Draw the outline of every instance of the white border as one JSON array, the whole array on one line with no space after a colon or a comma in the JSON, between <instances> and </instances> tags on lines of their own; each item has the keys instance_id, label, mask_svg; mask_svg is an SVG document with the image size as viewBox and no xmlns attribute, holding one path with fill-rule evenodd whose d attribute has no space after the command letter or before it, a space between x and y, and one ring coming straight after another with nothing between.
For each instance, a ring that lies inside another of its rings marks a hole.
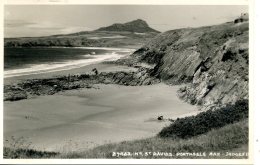
<instances>
[{"instance_id":1,"label":"white border","mask_svg":"<svg viewBox=\"0 0 260 165\"><path fill-rule=\"evenodd\" d=\"M23 5L33 4L37 5L38 4L52 4L50 5L57 4L65 4L69 5L76 4L90 4L95 5L102 4L113 5L111 4L118 5L123 4L128 5L132 4L143 5L141 4L148 5L248 5L250 0L4 0L4 4L25 4Z\"/></svg>"}]
</instances>

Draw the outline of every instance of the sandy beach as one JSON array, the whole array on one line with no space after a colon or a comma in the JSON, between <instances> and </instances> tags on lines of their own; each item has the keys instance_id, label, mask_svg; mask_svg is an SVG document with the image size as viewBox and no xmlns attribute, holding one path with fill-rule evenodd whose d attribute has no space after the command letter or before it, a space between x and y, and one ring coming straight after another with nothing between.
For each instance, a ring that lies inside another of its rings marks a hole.
<instances>
[{"instance_id":1,"label":"sandy beach","mask_svg":"<svg viewBox=\"0 0 260 165\"><path fill-rule=\"evenodd\" d=\"M33 144L29 147L39 150L67 152L85 150L103 144L145 138L154 136L164 127L170 124L169 120L161 121L156 120L158 116L163 115L165 119L181 117L198 113L197 107L184 102L178 98L176 94L180 86L171 86L162 83L158 84L145 86L131 86L96 84L93 88L72 90L60 92L53 95L37 96L29 99L12 102L8 101L4 101L4 134L5 144L7 146L13 143L12 138L26 140L21 144L21 148L29 143ZM99 63L69 70L13 77L4 79L5 85L15 83L29 79L36 79L47 78L71 74L79 74L89 72L94 68L97 68L99 72L130 71L135 71L138 69L121 65Z\"/></svg>"},{"instance_id":2,"label":"sandy beach","mask_svg":"<svg viewBox=\"0 0 260 165\"><path fill-rule=\"evenodd\" d=\"M154 136L165 126L170 123L166 121L158 121L157 116L162 115L166 118L172 118L198 112L196 107L188 104L180 100L176 95L179 86L169 86L161 83L149 86L130 86L110 85L96 84L95 88L66 91L50 96L41 96L30 99L13 102L4 101L4 138L10 141L5 143L7 146L10 142L11 135L17 139L22 137L26 140L25 144L31 142L33 148L50 151L58 151L67 152L76 150L78 151L93 147L102 144L150 137Z\"/></svg>"}]
</instances>

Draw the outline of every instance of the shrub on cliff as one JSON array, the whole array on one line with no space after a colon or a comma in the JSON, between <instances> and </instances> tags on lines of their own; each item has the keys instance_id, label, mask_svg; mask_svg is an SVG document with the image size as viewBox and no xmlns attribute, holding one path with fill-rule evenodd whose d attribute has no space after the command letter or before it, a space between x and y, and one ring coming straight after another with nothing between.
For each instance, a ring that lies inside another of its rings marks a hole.
<instances>
[{"instance_id":1,"label":"shrub on cliff","mask_svg":"<svg viewBox=\"0 0 260 165\"><path fill-rule=\"evenodd\" d=\"M197 114L199 115L187 117L175 120L170 126L164 128L159 132L158 136L161 137L170 137L174 138L176 137L183 138L187 138L202 134L207 132L215 128L219 128L224 126L241 120L241 119L248 118L248 100L241 100L236 102L236 103L232 105L230 104L223 108L218 109L213 111L211 110L204 112Z\"/></svg>"}]
</instances>

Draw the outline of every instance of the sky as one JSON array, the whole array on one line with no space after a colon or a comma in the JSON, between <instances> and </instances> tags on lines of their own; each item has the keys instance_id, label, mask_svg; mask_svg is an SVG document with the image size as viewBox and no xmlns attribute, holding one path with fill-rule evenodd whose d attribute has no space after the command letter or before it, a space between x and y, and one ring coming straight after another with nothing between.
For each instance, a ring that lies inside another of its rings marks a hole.
<instances>
[{"instance_id":1,"label":"sky","mask_svg":"<svg viewBox=\"0 0 260 165\"><path fill-rule=\"evenodd\" d=\"M114 23L123 23L138 19L144 19L149 25L151 27L162 32L179 28L190 27L196 27L217 24L232 21L243 13L248 12L248 6L231 5L229 6L218 6L216 5L212 6L200 5L194 6L162 5L4 5L4 37L28 37L45 36L57 34L65 34L82 31L89 31L97 29L101 27L108 26Z\"/></svg>"}]
</instances>

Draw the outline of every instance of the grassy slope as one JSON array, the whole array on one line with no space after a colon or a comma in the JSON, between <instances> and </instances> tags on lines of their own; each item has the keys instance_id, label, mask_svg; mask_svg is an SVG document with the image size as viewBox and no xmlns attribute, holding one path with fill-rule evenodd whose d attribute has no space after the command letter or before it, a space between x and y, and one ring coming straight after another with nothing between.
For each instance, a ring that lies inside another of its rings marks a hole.
<instances>
[{"instance_id":1,"label":"grassy slope","mask_svg":"<svg viewBox=\"0 0 260 165\"><path fill-rule=\"evenodd\" d=\"M31 149L13 149L4 147L4 151L3 149L4 154L4 158L19 159L23 159L24 157L24 159L28 158L32 159L33 157L34 159L41 158L52 158L59 153L52 152L38 151Z\"/></svg>"},{"instance_id":2,"label":"grassy slope","mask_svg":"<svg viewBox=\"0 0 260 165\"><path fill-rule=\"evenodd\" d=\"M151 71L151 75L156 77L171 84L179 84L185 82L189 82L179 93L180 97L192 104L204 105L203 109L208 109L211 107L216 107L245 98L248 98L248 75L249 57L248 36L249 26L248 22L237 24L231 22L218 25L204 27L179 29L161 33L154 38L147 44L135 52L132 56L137 58L142 62L150 63L155 65L154 69Z\"/></svg>"},{"instance_id":3,"label":"grassy slope","mask_svg":"<svg viewBox=\"0 0 260 165\"><path fill-rule=\"evenodd\" d=\"M4 152L5 158L227 158L248 158L245 156L240 157L232 156L225 156L226 152L248 152L248 119L245 119L236 123L228 125L218 129L214 129L205 134L198 136L186 139L175 139L154 137L146 139L131 141L127 141L119 143L109 144L103 145L90 150L86 150L85 152L55 153L46 152L31 150L27 150L4 148ZM112 157L112 152L151 152L152 155L154 151L155 152L162 152L173 153L173 155L178 152L191 152L189 153L198 152L206 152L207 156L205 157L177 156L170 157L166 156L153 156L121 157ZM220 152L222 155L218 157L208 156L208 152Z\"/></svg>"},{"instance_id":4,"label":"grassy slope","mask_svg":"<svg viewBox=\"0 0 260 165\"><path fill-rule=\"evenodd\" d=\"M232 150L237 151L237 150L247 152L248 134L248 119L236 123L228 125L219 129L213 130L203 135L198 136L187 139L165 139L157 137L133 141L127 141L116 144L109 144L101 146L85 152L79 153L70 153L58 155L58 157L67 158L117 158L112 156L112 152L166 152L170 153L183 152L205 152L220 151L225 154L225 150L230 152ZM156 158L156 156L149 156L147 157L134 157L137 158ZM187 158L187 157L169 157L165 156L164 158ZM226 157L220 156L223 158L233 158L231 157ZM214 158L214 157L205 157L203 158ZM197 159L198 157L192 157ZM216 159L221 157L215 157ZM239 158L245 158L244 156ZM123 158L128 158L126 157L120 157ZM161 156L157 158L162 158Z\"/></svg>"}]
</instances>

